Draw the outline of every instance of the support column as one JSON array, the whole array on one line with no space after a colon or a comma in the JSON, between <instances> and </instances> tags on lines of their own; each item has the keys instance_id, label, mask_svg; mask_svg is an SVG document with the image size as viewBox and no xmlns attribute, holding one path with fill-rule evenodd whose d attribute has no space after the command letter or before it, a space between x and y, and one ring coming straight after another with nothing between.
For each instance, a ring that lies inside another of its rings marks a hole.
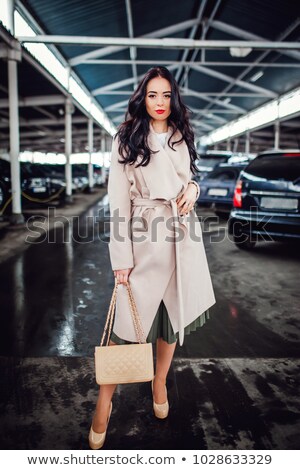
<instances>
[{"instance_id":1,"label":"support column","mask_svg":"<svg viewBox=\"0 0 300 470\"><path fill-rule=\"evenodd\" d=\"M15 25L14 24L14 14L15 4L15 0L7 0L7 5L8 23L8 28L13 36L14 36Z\"/></svg>"},{"instance_id":2,"label":"support column","mask_svg":"<svg viewBox=\"0 0 300 470\"><path fill-rule=\"evenodd\" d=\"M88 170L89 188L89 192L93 192L92 191L94 184L93 166L92 162L92 158L93 146L94 146L93 141L93 118L89 116L88 125L88 138L89 158Z\"/></svg>"},{"instance_id":3,"label":"support column","mask_svg":"<svg viewBox=\"0 0 300 470\"><path fill-rule=\"evenodd\" d=\"M8 80L9 102L9 114L10 136L10 152L11 178L12 209L12 214L10 218L11 224L20 224L24 223L24 218L22 214L21 201L21 190L20 167L19 157L20 149L19 122L18 93L17 70L17 62L13 59L8 59Z\"/></svg>"},{"instance_id":4,"label":"support column","mask_svg":"<svg viewBox=\"0 0 300 470\"><path fill-rule=\"evenodd\" d=\"M246 134L245 147L245 153L249 154L250 152L250 133L249 130Z\"/></svg>"},{"instance_id":5,"label":"support column","mask_svg":"<svg viewBox=\"0 0 300 470\"><path fill-rule=\"evenodd\" d=\"M277 120L274 125L274 149L278 150L280 147L280 124L279 120Z\"/></svg>"},{"instance_id":6,"label":"support column","mask_svg":"<svg viewBox=\"0 0 300 470\"><path fill-rule=\"evenodd\" d=\"M231 151L231 140L229 139L227 139L226 149L227 151Z\"/></svg>"},{"instance_id":7,"label":"support column","mask_svg":"<svg viewBox=\"0 0 300 470\"><path fill-rule=\"evenodd\" d=\"M71 167L70 158L72 151L72 117L73 107L71 99L67 98L65 105L65 149L66 163L65 167L66 189L66 202L72 202L72 171Z\"/></svg>"},{"instance_id":8,"label":"support column","mask_svg":"<svg viewBox=\"0 0 300 470\"><path fill-rule=\"evenodd\" d=\"M20 149L19 122L18 86L17 66L17 62L21 60L21 51L12 49L8 53L8 83L9 105L9 116L10 138L10 152L11 180L12 210L12 214L10 218L11 225L24 224L24 217L22 213L21 202L21 190L20 167L19 157ZM8 8L9 29L14 36L14 14L15 4L14 0L10 0L7 4Z\"/></svg>"},{"instance_id":9,"label":"support column","mask_svg":"<svg viewBox=\"0 0 300 470\"><path fill-rule=\"evenodd\" d=\"M105 184L107 174L109 170L105 166L104 164L105 160L104 155L106 151L106 146L105 133L103 130L101 133L101 147L100 149L103 156L103 164L102 171L103 181Z\"/></svg>"}]
</instances>

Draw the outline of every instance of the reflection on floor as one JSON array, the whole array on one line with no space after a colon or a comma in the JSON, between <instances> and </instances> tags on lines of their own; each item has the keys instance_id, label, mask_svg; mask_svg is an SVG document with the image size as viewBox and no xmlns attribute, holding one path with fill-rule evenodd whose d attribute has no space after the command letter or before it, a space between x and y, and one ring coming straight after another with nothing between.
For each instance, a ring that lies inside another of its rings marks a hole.
<instances>
[{"instance_id":1,"label":"reflection on floor","mask_svg":"<svg viewBox=\"0 0 300 470\"><path fill-rule=\"evenodd\" d=\"M300 360L255 359L182 359L176 358L167 383L170 406L170 414L166 420L157 420L153 415L150 383L119 386L113 398L114 406L104 449L298 449L300 440L300 415L299 376ZM2 426L1 449L88 449L87 435L97 395L97 387L94 381L93 359L88 358L59 358L1 359L1 406Z\"/></svg>"}]
</instances>

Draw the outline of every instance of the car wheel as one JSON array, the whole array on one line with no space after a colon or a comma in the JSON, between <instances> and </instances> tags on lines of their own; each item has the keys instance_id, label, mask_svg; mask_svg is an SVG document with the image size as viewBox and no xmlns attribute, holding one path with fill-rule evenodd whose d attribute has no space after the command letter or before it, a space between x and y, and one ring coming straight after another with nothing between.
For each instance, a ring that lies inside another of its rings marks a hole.
<instances>
[{"instance_id":1,"label":"car wheel","mask_svg":"<svg viewBox=\"0 0 300 470\"><path fill-rule=\"evenodd\" d=\"M235 244L239 249L246 250L251 250L255 247L256 243L256 241L248 239L250 238L250 235L242 234L241 234L238 236L234 235L233 238Z\"/></svg>"}]
</instances>

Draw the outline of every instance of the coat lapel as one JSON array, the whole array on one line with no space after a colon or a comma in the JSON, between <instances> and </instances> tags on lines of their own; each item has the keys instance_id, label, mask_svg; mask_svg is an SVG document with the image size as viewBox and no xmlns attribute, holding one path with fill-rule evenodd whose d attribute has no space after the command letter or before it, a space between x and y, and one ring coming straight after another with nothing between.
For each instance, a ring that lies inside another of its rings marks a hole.
<instances>
[{"instance_id":1,"label":"coat lapel","mask_svg":"<svg viewBox=\"0 0 300 470\"><path fill-rule=\"evenodd\" d=\"M140 166L140 168L150 193L150 199L164 199L169 200L177 197L180 192L185 188L189 178L187 168L187 160L189 166L189 159L188 150L185 142L175 145L174 150L169 147L167 142L172 133L172 129L169 125L165 147L163 149L156 135L150 122L150 130L148 136L148 144L151 149L159 152L151 155L150 163L146 166ZM177 131L172 138L172 142L179 140L180 133ZM137 161L141 162L141 157L138 157Z\"/></svg>"}]
</instances>

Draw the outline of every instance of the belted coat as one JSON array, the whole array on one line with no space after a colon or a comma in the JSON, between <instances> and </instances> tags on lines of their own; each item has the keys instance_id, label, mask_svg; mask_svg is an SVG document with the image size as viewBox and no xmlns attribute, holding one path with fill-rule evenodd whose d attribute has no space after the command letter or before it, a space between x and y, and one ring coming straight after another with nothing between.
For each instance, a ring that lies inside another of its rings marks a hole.
<instances>
[{"instance_id":1,"label":"belted coat","mask_svg":"<svg viewBox=\"0 0 300 470\"><path fill-rule=\"evenodd\" d=\"M169 126L165 147L161 145L150 122L148 141L150 149L159 152L151 155L149 164L145 166L125 165L117 161L123 159L118 151L119 141L117 136L113 139L111 157L111 163L108 182L108 192L110 211L110 232L109 251L112 270L132 268L129 280L146 339L149 332L161 301L164 301L174 333L179 332L179 342L182 346L184 339L184 328L193 321L216 302L202 237L202 229L194 208L185 216L178 216L176 198L184 192L192 176L188 147L185 141L175 145L173 151L167 144L173 129ZM116 335L125 340L132 342L137 342L136 335L131 316L126 286L118 285L115 316L113 331ZM171 141L179 140L181 133L177 130ZM138 155L137 163L142 160Z\"/></svg>"}]
</instances>

